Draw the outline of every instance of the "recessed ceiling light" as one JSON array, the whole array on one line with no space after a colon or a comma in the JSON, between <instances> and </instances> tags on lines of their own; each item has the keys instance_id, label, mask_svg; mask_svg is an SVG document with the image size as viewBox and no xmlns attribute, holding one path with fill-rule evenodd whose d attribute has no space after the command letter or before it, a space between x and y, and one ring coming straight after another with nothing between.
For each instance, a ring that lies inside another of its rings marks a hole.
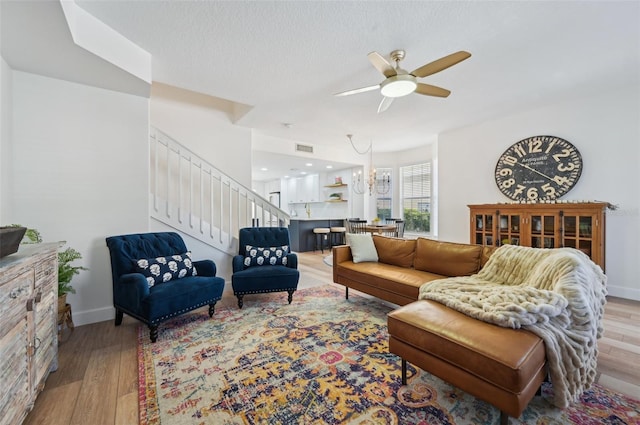
<instances>
[{"instance_id":1,"label":"recessed ceiling light","mask_svg":"<svg viewBox=\"0 0 640 425\"><path fill-rule=\"evenodd\" d=\"M310 167L314 165L311 163L308 163L304 164L308 167Z\"/></svg>"},{"instance_id":2,"label":"recessed ceiling light","mask_svg":"<svg viewBox=\"0 0 640 425\"><path fill-rule=\"evenodd\" d=\"M259 170L262 171L267 171L269 170L265 167L263 167Z\"/></svg>"},{"instance_id":3,"label":"recessed ceiling light","mask_svg":"<svg viewBox=\"0 0 640 425\"><path fill-rule=\"evenodd\" d=\"M331 165L327 165L326 167L327 169L331 169L334 167Z\"/></svg>"},{"instance_id":4,"label":"recessed ceiling light","mask_svg":"<svg viewBox=\"0 0 640 425\"><path fill-rule=\"evenodd\" d=\"M299 173L302 175L306 175L308 173L303 171Z\"/></svg>"},{"instance_id":5,"label":"recessed ceiling light","mask_svg":"<svg viewBox=\"0 0 640 425\"><path fill-rule=\"evenodd\" d=\"M287 179L291 177L289 175L285 175L284 178Z\"/></svg>"}]
</instances>

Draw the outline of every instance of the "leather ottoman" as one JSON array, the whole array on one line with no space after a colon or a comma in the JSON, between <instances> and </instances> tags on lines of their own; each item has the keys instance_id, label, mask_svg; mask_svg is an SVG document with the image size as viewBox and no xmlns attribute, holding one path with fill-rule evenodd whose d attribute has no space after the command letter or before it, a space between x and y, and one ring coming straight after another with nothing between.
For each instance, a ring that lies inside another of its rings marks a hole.
<instances>
[{"instance_id":1,"label":"leather ottoman","mask_svg":"<svg viewBox=\"0 0 640 425\"><path fill-rule=\"evenodd\" d=\"M472 395L497 407L501 413L501 424L508 424L508 416L519 417L530 401L536 394L546 377L544 342L537 336L525 330L505 328L483 322L465 315L436 302L428 300L419 300L395 310L388 315L389 350L402 358L402 382L406 385L406 365L407 361L463 390Z\"/></svg>"}]
</instances>

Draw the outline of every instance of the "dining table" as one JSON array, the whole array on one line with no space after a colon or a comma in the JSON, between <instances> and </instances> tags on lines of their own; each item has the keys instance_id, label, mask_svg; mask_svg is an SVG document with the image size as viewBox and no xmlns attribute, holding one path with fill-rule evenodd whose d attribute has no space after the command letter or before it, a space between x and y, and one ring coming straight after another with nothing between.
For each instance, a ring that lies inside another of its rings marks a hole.
<instances>
[{"instance_id":1,"label":"dining table","mask_svg":"<svg viewBox=\"0 0 640 425\"><path fill-rule=\"evenodd\" d=\"M367 232L381 234L384 232L394 232L396 229L396 224L366 224L365 227L365 231Z\"/></svg>"}]
</instances>

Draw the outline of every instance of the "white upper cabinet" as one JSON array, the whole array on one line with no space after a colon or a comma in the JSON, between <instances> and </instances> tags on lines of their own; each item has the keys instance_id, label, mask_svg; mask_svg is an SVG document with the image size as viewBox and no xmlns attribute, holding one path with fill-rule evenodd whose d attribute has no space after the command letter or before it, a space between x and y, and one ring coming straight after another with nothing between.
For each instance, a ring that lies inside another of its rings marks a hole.
<instances>
[{"instance_id":1,"label":"white upper cabinet","mask_svg":"<svg viewBox=\"0 0 640 425\"><path fill-rule=\"evenodd\" d=\"M301 177L288 179L286 187L286 198L289 203L300 203L321 202L320 194L319 175L316 174Z\"/></svg>"}]
</instances>

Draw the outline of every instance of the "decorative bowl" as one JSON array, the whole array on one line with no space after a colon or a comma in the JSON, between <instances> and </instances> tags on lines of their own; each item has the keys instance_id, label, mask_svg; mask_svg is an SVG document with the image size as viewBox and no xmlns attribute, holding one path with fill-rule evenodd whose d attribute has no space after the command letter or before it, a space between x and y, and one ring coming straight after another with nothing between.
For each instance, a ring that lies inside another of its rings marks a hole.
<instances>
[{"instance_id":1,"label":"decorative bowl","mask_svg":"<svg viewBox=\"0 0 640 425\"><path fill-rule=\"evenodd\" d=\"M25 234L27 229L26 227L0 227L0 258L1 258L14 253L17 252L21 241Z\"/></svg>"}]
</instances>

